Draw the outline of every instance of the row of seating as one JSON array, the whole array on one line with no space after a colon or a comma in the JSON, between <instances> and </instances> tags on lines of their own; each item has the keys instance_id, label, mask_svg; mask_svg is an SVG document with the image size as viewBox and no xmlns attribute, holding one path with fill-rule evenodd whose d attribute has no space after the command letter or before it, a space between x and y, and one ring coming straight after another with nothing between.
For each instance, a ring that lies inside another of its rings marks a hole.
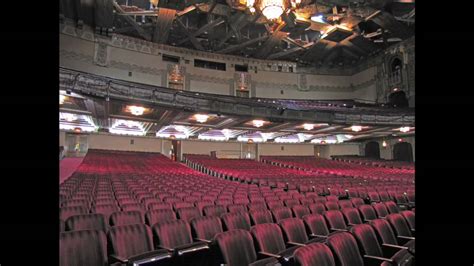
<instances>
[{"instance_id":1,"label":"row of seating","mask_svg":"<svg viewBox=\"0 0 474 266\"><path fill-rule=\"evenodd\" d=\"M298 261L291 257L289 261L261 250L255 226L270 224L269 231L278 233L276 225L283 234L285 248L298 247L295 251L311 241L322 242L338 232L350 232L356 225L367 225L372 227L381 239L381 233L386 240L378 242L405 245L401 240L414 237L414 210L412 205L395 202L389 194L389 200L385 201L380 198L380 192L386 192L387 184L369 190L358 187L357 196L366 193L366 197L360 198L337 186L340 193L321 193L305 190L303 186L296 189L282 188L232 181L203 174L174 162L159 154L140 154L117 152L92 151L88 153L82 164L74 174L60 185L61 231L61 249L65 258L61 265L101 265L156 261L181 265L217 265L221 263L240 265L240 259L234 263L232 257L232 250L248 250L248 257L242 263L271 263L285 264ZM94 244L86 245L80 239L86 235L84 231L92 232ZM242 234L250 234L251 243L247 248L243 242ZM106 261L85 263L89 258L105 258ZM229 243L238 235L237 247L229 248ZM369 198L368 192L377 192L379 199L374 196ZM141 237L129 235L141 231ZM95 255L88 254L89 245ZM331 251L333 258L337 258L336 252ZM99 250L106 250L104 256ZM247 233L234 233L241 230Z\"/></svg>"}]
</instances>

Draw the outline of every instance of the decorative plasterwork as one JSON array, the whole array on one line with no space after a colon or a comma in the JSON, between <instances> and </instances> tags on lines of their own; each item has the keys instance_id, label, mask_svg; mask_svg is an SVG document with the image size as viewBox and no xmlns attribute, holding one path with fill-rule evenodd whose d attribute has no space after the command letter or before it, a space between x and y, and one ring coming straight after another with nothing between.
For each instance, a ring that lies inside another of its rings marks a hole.
<instances>
[{"instance_id":1,"label":"decorative plasterwork","mask_svg":"<svg viewBox=\"0 0 474 266\"><path fill-rule=\"evenodd\" d=\"M229 84L229 81L231 81L231 79L219 78L215 76L198 75L189 73L189 76L190 80L206 82L215 83L225 84Z\"/></svg>"},{"instance_id":2,"label":"decorative plasterwork","mask_svg":"<svg viewBox=\"0 0 474 266\"><path fill-rule=\"evenodd\" d=\"M108 65L108 53L109 55L108 41L101 38L99 39L98 39L95 45L94 58L94 62L95 64L100 66L104 66L104 67Z\"/></svg>"},{"instance_id":3,"label":"decorative plasterwork","mask_svg":"<svg viewBox=\"0 0 474 266\"><path fill-rule=\"evenodd\" d=\"M59 51L60 57L60 59L66 59L83 62L92 64L94 59L92 56L86 55L72 51L62 49Z\"/></svg>"},{"instance_id":4,"label":"decorative plasterwork","mask_svg":"<svg viewBox=\"0 0 474 266\"><path fill-rule=\"evenodd\" d=\"M167 71L163 69L154 68L150 67L146 67L134 64L131 64L113 60L109 61L109 66L115 68L129 71L133 72L137 72L146 74L157 75L162 75L163 73L167 73Z\"/></svg>"}]
</instances>

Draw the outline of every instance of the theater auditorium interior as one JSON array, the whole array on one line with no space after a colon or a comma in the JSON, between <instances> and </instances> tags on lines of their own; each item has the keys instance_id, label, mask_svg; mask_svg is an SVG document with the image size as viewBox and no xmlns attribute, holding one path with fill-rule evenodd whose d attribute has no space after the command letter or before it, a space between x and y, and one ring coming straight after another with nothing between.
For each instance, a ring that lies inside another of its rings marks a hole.
<instances>
[{"instance_id":1,"label":"theater auditorium interior","mask_svg":"<svg viewBox=\"0 0 474 266\"><path fill-rule=\"evenodd\" d=\"M242 266L247 265L301 265L330 266L415 265L415 1L407 0L160 0L59 0L59 260L61 266L154 265Z\"/></svg>"}]
</instances>

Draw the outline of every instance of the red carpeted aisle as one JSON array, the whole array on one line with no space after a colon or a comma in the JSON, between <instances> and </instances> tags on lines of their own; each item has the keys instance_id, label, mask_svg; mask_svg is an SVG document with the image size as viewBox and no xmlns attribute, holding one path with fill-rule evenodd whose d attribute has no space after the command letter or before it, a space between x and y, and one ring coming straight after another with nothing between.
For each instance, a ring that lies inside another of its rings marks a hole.
<instances>
[{"instance_id":1,"label":"red carpeted aisle","mask_svg":"<svg viewBox=\"0 0 474 266\"><path fill-rule=\"evenodd\" d=\"M83 158L82 157L80 158L65 158L60 161L60 183L61 183L71 175L77 168L82 162Z\"/></svg>"}]
</instances>

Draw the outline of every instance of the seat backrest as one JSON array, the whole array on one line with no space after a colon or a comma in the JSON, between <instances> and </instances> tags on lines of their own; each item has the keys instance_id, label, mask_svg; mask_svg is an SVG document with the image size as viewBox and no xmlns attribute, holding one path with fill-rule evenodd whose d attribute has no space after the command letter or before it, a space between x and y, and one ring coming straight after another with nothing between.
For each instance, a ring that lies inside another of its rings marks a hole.
<instances>
[{"instance_id":1,"label":"seat backrest","mask_svg":"<svg viewBox=\"0 0 474 266\"><path fill-rule=\"evenodd\" d=\"M391 199L389 195L386 191L379 191L378 193L381 201L385 202L386 201L390 201Z\"/></svg>"},{"instance_id":2,"label":"seat backrest","mask_svg":"<svg viewBox=\"0 0 474 266\"><path fill-rule=\"evenodd\" d=\"M212 240L217 234L223 232L223 228L222 223L220 218L216 216L204 216L206 217L201 217L193 219L191 222L192 230L197 238L208 240Z\"/></svg>"},{"instance_id":3,"label":"seat backrest","mask_svg":"<svg viewBox=\"0 0 474 266\"><path fill-rule=\"evenodd\" d=\"M401 213L403 217L404 217L408 224L410 228L410 229L415 230L415 213L412 211L406 210L408 211L402 211Z\"/></svg>"},{"instance_id":4,"label":"seat backrest","mask_svg":"<svg viewBox=\"0 0 474 266\"><path fill-rule=\"evenodd\" d=\"M323 214L326 210L326 208L324 204L322 203L314 203L309 205L309 210L310 208L311 213L316 214Z\"/></svg>"},{"instance_id":5,"label":"seat backrest","mask_svg":"<svg viewBox=\"0 0 474 266\"><path fill-rule=\"evenodd\" d=\"M273 201L267 201L268 210L269 209L271 210L279 207L284 207L284 206L283 202L279 201L280 200L277 200Z\"/></svg>"},{"instance_id":6,"label":"seat backrest","mask_svg":"<svg viewBox=\"0 0 474 266\"><path fill-rule=\"evenodd\" d=\"M222 205L213 205L211 206L205 206L203 209L204 215L207 216L215 216L219 217L223 214L226 213L226 208Z\"/></svg>"},{"instance_id":7,"label":"seat backrest","mask_svg":"<svg viewBox=\"0 0 474 266\"><path fill-rule=\"evenodd\" d=\"M82 215L78 215L70 216L66 221L66 228L68 231L77 230L102 230L105 232L107 229L107 224L103 215L101 214L84 214Z\"/></svg>"},{"instance_id":8,"label":"seat backrest","mask_svg":"<svg viewBox=\"0 0 474 266\"><path fill-rule=\"evenodd\" d=\"M245 204L231 204L227 206L228 210L230 213L241 212L246 212L247 210L247 208Z\"/></svg>"},{"instance_id":9,"label":"seat backrest","mask_svg":"<svg viewBox=\"0 0 474 266\"><path fill-rule=\"evenodd\" d=\"M193 242L190 225L183 220L175 220L171 221L157 222L152 228L155 239L155 243L167 248L173 249L179 246L189 244Z\"/></svg>"},{"instance_id":10,"label":"seat backrest","mask_svg":"<svg viewBox=\"0 0 474 266\"><path fill-rule=\"evenodd\" d=\"M360 206L365 204L363 199L361 198L352 198L350 199L354 207L358 208Z\"/></svg>"},{"instance_id":11,"label":"seat backrest","mask_svg":"<svg viewBox=\"0 0 474 266\"><path fill-rule=\"evenodd\" d=\"M391 201L386 201L388 202L384 202L384 203L387 208L389 212L389 213L393 214L394 213L399 213L400 211L399 207L398 206L395 202Z\"/></svg>"},{"instance_id":12,"label":"seat backrest","mask_svg":"<svg viewBox=\"0 0 474 266\"><path fill-rule=\"evenodd\" d=\"M347 232L339 232L328 237L327 242L332 251L336 258L338 265L345 266L364 266L364 262L359 250L357 242L351 234Z\"/></svg>"},{"instance_id":13,"label":"seat backrest","mask_svg":"<svg viewBox=\"0 0 474 266\"><path fill-rule=\"evenodd\" d=\"M151 231L149 227L143 224L131 224L127 225L117 226L111 227L107 235L108 240L109 254L114 254L126 258L148 252L153 250L153 241Z\"/></svg>"},{"instance_id":14,"label":"seat backrest","mask_svg":"<svg viewBox=\"0 0 474 266\"><path fill-rule=\"evenodd\" d=\"M269 223L273 223L273 219L271 211L267 210L251 210L250 213L249 211L252 222L252 224L256 225L257 224Z\"/></svg>"},{"instance_id":15,"label":"seat backrest","mask_svg":"<svg viewBox=\"0 0 474 266\"><path fill-rule=\"evenodd\" d=\"M162 202L158 202L156 203L151 203L148 205L148 209L151 210L165 209L169 209L172 210L172 205L170 203Z\"/></svg>"},{"instance_id":16,"label":"seat backrest","mask_svg":"<svg viewBox=\"0 0 474 266\"><path fill-rule=\"evenodd\" d=\"M325 203L325 206L327 210L339 210L340 208L338 202L333 201L329 201Z\"/></svg>"},{"instance_id":17,"label":"seat backrest","mask_svg":"<svg viewBox=\"0 0 474 266\"><path fill-rule=\"evenodd\" d=\"M267 210L267 206L266 206L265 202L251 202L253 203L249 203L247 206L250 212L251 209L252 210Z\"/></svg>"},{"instance_id":18,"label":"seat backrest","mask_svg":"<svg viewBox=\"0 0 474 266\"><path fill-rule=\"evenodd\" d=\"M380 202L381 200L379 196L378 192L374 191L370 191L369 193L368 191L368 196L371 201L376 202Z\"/></svg>"},{"instance_id":19,"label":"seat backrest","mask_svg":"<svg viewBox=\"0 0 474 266\"><path fill-rule=\"evenodd\" d=\"M308 237L303 220L298 218L286 218L288 219L281 220L279 223L285 235L285 237L287 241L299 243L304 244L308 241Z\"/></svg>"},{"instance_id":20,"label":"seat backrest","mask_svg":"<svg viewBox=\"0 0 474 266\"><path fill-rule=\"evenodd\" d=\"M253 226L250 231L256 241L258 248L258 250L274 254L277 254L285 249L285 243L283 237L282 232L280 228L277 224L273 223L264 223L266 224L261 224Z\"/></svg>"},{"instance_id":21,"label":"seat backrest","mask_svg":"<svg viewBox=\"0 0 474 266\"><path fill-rule=\"evenodd\" d=\"M309 230L312 234L327 236L330 234L329 230L327 226L326 221L323 215L319 214L312 214L304 216L303 215L303 220Z\"/></svg>"},{"instance_id":22,"label":"seat backrest","mask_svg":"<svg viewBox=\"0 0 474 266\"><path fill-rule=\"evenodd\" d=\"M405 219L401 214L395 213L387 216L386 219L390 224L394 230L396 234L396 235L401 236L412 237L412 234L407 223Z\"/></svg>"},{"instance_id":23,"label":"seat backrest","mask_svg":"<svg viewBox=\"0 0 474 266\"><path fill-rule=\"evenodd\" d=\"M288 200L284 200L284 202L285 206L291 208L296 205L300 205L300 201L297 199L286 199Z\"/></svg>"},{"instance_id":24,"label":"seat backrest","mask_svg":"<svg viewBox=\"0 0 474 266\"><path fill-rule=\"evenodd\" d=\"M295 217L297 218L301 218L306 215L310 214L310 211L308 207L303 205L295 205L297 206L293 206L292 209L293 212Z\"/></svg>"},{"instance_id":25,"label":"seat backrest","mask_svg":"<svg viewBox=\"0 0 474 266\"><path fill-rule=\"evenodd\" d=\"M189 223L192 219L199 217L201 217L201 213L197 207L187 207L183 208L177 209L177 213L180 220L183 220Z\"/></svg>"},{"instance_id":26,"label":"seat backrest","mask_svg":"<svg viewBox=\"0 0 474 266\"><path fill-rule=\"evenodd\" d=\"M115 212L110 215L110 226L117 226L135 224L143 224L144 222L142 213L138 211L123 211L119 212Z\"/></svg>"},{"instance_id":27,"label":"seat backrest","mask_svg":"<svg viewBox=\"0 0 474 266\"><path fill-rule=\"evenodd\" d=\"M62 207L82 206L85 206L83 207L88 208L90 204L91 203L87 200L83 199L78 199L76 200L71 200L65 201L62 205Z\"/></svg>"},{"instance_id":28,"label":"seat backrest","mask_svg":"<svg viewBox=\"0 0 474 266\"><path fill-rule=\"evenodd\" d=\"M375 219L370 222L370 224L374 229L377 234L380 241L384 244L398 245L398 243L394 233L389 223L384 219Z\"/></svg>"},{"instance_id":29,"label":"seat backrest","mask_svg":"<svg viewBox=\"0 0 474 266\"><path fill-rule=\"evenodd\" d=\"M358 208L361 214L364 221L369 221L377 219L377 215L374 209L371 205L362 205L358 207Z\"/></svg>"},{"instance_id":30,"label":"seat backrest","mask_svg":"<svg viewBox=\"0 0 474 266\"><path fill-rule=\"evenodd\" d=\"M364 255L369 255L374 256L383 257L383 253L379 242L378 242L376 234L372 226L368 224L359 224L351 227L350 231L354 236L358 243L360 248Z\"/></svg>"},{"instance_id":31,"label":"seat backrest","mask_svg":"<svg viewBox=\"0 0 474 266\"><path fill-rule=\"evenodd\" d=\"M173 203L173 209L175 210L179 210L177 209L183 208L194 207L194 204L190 202L177 202Z\"/></svg>"},{"instance_id":32,"label":"seat backrest","mask_svg":"<svg viewBox=\"0 0 474 266\"><path fill-rule=\"evenodd\" d=\"M251 234L247 231L243 230L234 230L220 233L216 236L216 240L222 255L225 264L232 266L248 265L253 262L256 261L257 257L254 245Z\"/></svg>"},{"instance_id":33,"label":"seat backrest","mask_svg":"<svg viewBox=\"0 0 474 266\"><path fill-rule=\"evenodd\" d=\"M338 202L340 209L348 208L352 208L354 207L351 201L349 200L341 200Z\"/></svg>"},{"instance_id":34,"label":"seat backrest","mask_svg":"<svg viewBox=\"0 0 474 266\"><path fill-rule=\"evenodd\" d=\"M75 215L86 214L88 213L88 209L86 207L82 206L72 206L70 207L64 207L60 208L60 219L64 221L68 219L71 216Z\"/></svg>"},{"instance_id":35,"label":"seat backrest","mask_svg":"<svg viewBox=\"0 0 474 266\"><path fill-rule=\"evenodd\" d=\"M328 246L322 243L315 243L302 247L298 248L294 253L295 260L297 265L306 266L312 266L316 265L321 266L336 266L335 261L332 253Z\"/></svg>"},{"instance_id":36,"label":"seat backrest","mask_svg":"<svg viewBox=\"0 0 474 266\"><path fill-rule=\"evenodd\" d=\"M221 217L224 223L226 230L233 230L237 229L250 230L250 218L247 212L237 212L235 213L227 213L223 215Z\"/></svg>"},{"instance_id":37,"label":"seat backrest","mask_svg":"<svg viewBox=\"0 0 474 266\"><path fill-rule=\"evenodd\" d=\"M197 206L200 211L202 215L203 213L203 209L206 207L210 206L214 206L214 202L208 201L199 201L197 202L196 203L196 208Z\"/></svg>"},{"instance_id":38,"label":"seat backrest","mask_svg":"<svg viewBox=\"0 0 474 266\"><path fill-rule=\"evenodd\" d=\"M292 216L292 212L290 208L286 207L279 207L271 210L274 217L275 222L279 223L278 222L284 219L291 218Z\"/></svg>"},{"instance_id":39,"label":"seat backrest","mask_svg":"<svg viewBox=\"0 0 474 266\"><path fill-rule=\"evenodd\" d=\"M329 228L342 229L347 229L347 226L344 219L343 215L340 211L336 210L329 210L331 211L327 211L323 214L326 219L329 226Z\"/></svg>"},{"instance_id":40,"label":"seat backrest","mask_svg":"<svg viewBox=\"0 0 474 266\"><path fill-rule=\"evenodd\" d=\"M381 218L385 218L389 213L387 208L384 203L380 202L381 203L377 203L373 204L373 206L376 212L378 217Z\"/></svg>"},{"instance_id":41,"label":"seat backrest","mask_svg":"<svg viewBox=\"0 0 474 266\"><path fill-rule=\"evenodd\" d=\"M177 220L177 218L175 212L170 209L159 209L157 210L147 211L145 214L145 221L148 226L152 226L157 223L160 222L173 220Z\"/></svg>"},{"instance_id":42,"label":"seat backrest","mask_svg":"<svg viewBox=\"0 0 474 266\"><path fill-rule=\"evenodd\" d=\"M108 204L106 205L96 205L91 208L91 212L94 213L96 213L104 215L105 220L108 224L109 220L109 218L112 213L120 211L120 208L115 204Z\"/></svg>"},{"instance_id":43,"label":"seat backrest","mask_svg":"<svg viewBox=\"0 0 474 266\"><path fill-rule=\"evenodd\" d=\"M62 232L60 235L60 266L76 266L89 265L108 266L106 237L103 231L97 230L81 230L77 231Z\"/></svg>"},{"instance_id":44,"label":"seat backrest","mask_svg":"<svg viewBox=\"0 0 474 266\"><path fill-rule=\"evenodd\" d=\"M329 195L331 196L326 196L326 200L329 201L333 202L337 202L339 201L338 196L334 195Z\"/></svg>"},{"instance_id":45,"label":"seat backrest","mask_svg":"<svg viewBox=\"0 0 474 266\"><path fill-rule=\"evenodd\" d=\"M358 209L354 208L344 208L346 209L342 209L341 211L349 224L362 224L363 222L360 216Z\"/></svg>"}]
</instances>

